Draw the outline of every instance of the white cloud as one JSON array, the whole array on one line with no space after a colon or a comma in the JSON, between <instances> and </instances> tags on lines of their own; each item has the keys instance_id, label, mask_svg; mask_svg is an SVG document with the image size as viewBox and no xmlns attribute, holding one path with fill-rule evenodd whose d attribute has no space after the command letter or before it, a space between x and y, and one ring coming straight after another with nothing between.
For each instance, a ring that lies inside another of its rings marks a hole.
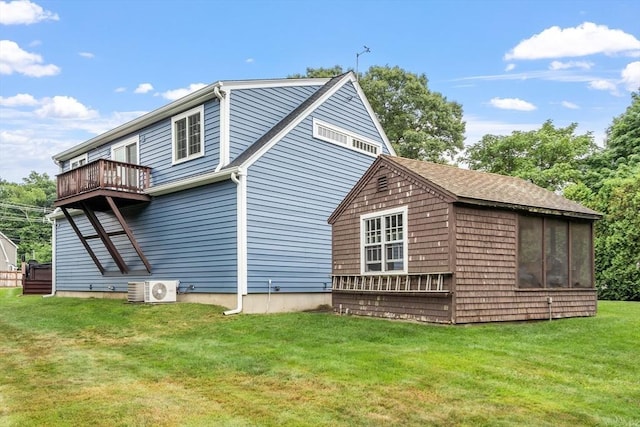
<instances>
[{"instance_id":1,"label":"white cloud","mask_svg":"<svg viewBox=\"0 0 640 427\"><path fill-rule=\"evenodd\" d=\"M564 107L570 109L577 109L581 108L576 104L568 101L562 101L561 104Z\"/></svg>"},{"instance_id":2,"label":"white cloud","mask_svg":"<svg viewBox=\"0 0 640 427\"><path fill-rule=\"evenodd\" d=\"M526 101L516 98L496 98L498 97L490 99L490 104L495 107L501 109L511 110L526 111L531 111L536 109L536 106Z\"/></svg>"},{"instance_id":3,"label":"white cloud","mask_svg":"<svg viewBox=\"0 0 640 427\"><path fill-rule=\"evenodd\" d=\"M44 98L42 101L42 106L34 112L41 118L85 119L97 117L98 115L97 111L90 109L72 97L66 96L55 96L52 98Z\"/></svg>"},{"instance_id":4,"label":"white cloud","mask_svg":"<svg viewBox=\"0 0 640 427\"><path fill-rule=\"evenodd\" d=\"M9 107L29 106L33 106L38 104L38 102L32 95L28 94L17 94L17 95L10 97L5 98L0 96L0 106Z\"/></svg>"},{"instance_id":5,"label":"white cloud","mask_svg":"<svg viewBox=\"0 0 640 427\"><path fill-rule=\"evenodd\" d=\"M78 54L82 57L89 59L91 59L95 57L96 56L92 53L88 52L79 52Z\"/></svg>"},{"instance_id":6,"label":"white cloud","mask_svg":"<svg viewBox=\"0 0 640 427\"><path fill-rule=\"evenodd\" d=\"M119 87L114 90L117 93L121 93L126 92L126 87Z\"/></svg>"},{"instance_id":7,"label":"white cloud","mask_svg":"<svg viewBox=\"0 0 640 427\"><path fill-rule=\"evenodd\" d=\"M549 69L554 70L561 70L566 69L577 68L587 70L591 68L594 64L592 62L584 61L572 61L564 62L558 61L554 61L549 64Z\"/></svg>"},{"instance_id":8,"label":"white cloud","mask_svg":"<svg viewBox=\"0 0 640 427\"><path fill-rule=\"evenodd\" d=\"M254 61L254 59L252 58L248 58L244 61L247 63L253 63Z\"/></svg>"},{"instance_id":9,"label":"white cloud","mask_svg":"<svg viewBox=\"0 0 640 427\"><path fill-rule=\"evenodd\" d=\"M617 85L613 82L609 80L600 79L598 80L594 80L589 82L589 88L597 90L609 91L614 94L618 93L617 92Z\"/></svg>"},{"instance_id":10,"label":"white cloud","mask_svg":"<svg viewBox=\"0 0 640 427\"><path fill-rule=\"evenodd\" d=\"M8 40L0 40L0 74L5 74L9 75L17 73L32 77L39 77L55 75L60 72L60 68L53 64L41 65L43 61L42 56L22 50L15 42Z\"/></svg>"},{"instance_id":11,"label":"white cloud","mask_svg":"<svg viewBox=\"0 0 640 427\"><path fill-rule=\"evenodd\" d=\"M512 63L510 63L506 66L505 71L507 72L511 71L516 68L516 64Z\"/></svg>"},{"instance_id":12,"label":"white cloud","mask_svg":"<svg viewBox=\"0 0 640 427\"><path fill-rule=\"evenodd\" d=\"M10 2L0 1L0 24L6 25L31 24L47 20L59 21L59 16L53 12L44 10L41 6L28 0L23 0L19 1L12 1Z\"/></svg>"},{"instance_id":13,"label":"white cloud","mask_svg":"<svg viewBox=\"0 0 640 427\"><path fill-rule=\"evenodd\" d=\"M636 61L629 64L625 67L621 73L622 81L626 88L630 91L636 91L640 89L640 61Z\"/></svg>"},{"instance_id":14,"label":"white cloud","mask_svg":"<svg viewBox=\"0 0 640 427\"><path fill-rule=\"evenodd\" d=\"M194 83L190 84L188 88L183 88L171 90L164 92L160 94L163 98L173 101L178 99L200 89L208 85L201 83Z\"/></svg>"},{"instance_id":15,"label":"white cloud","mask_svg":"<svg viewBox=\"0 0 640 427\"><path fill-rule=\"evenodd\" d=\"M148 83L142 83L138 85L138 86L134 91L134 93L141 94L147 93L153 90L153 88L152 84Z\"/></svg>"},{"instance_id":16,"label":"white cloud","mask_svg":"<svg viewBox=\"0 0 640 427\"><path fill-rule=\"evenodd\" d=\"M504 59L508 61L516 59L524 60L583 56L602 53L609 55L616 54L636 55L640 50L640 41L632 35L616 29L610 29L604 25L599 25L589 22L585 22L576 27L562 29L557 26L550 27L528 39L522 41L505 55Z\"/></svg>"}]
</instances>

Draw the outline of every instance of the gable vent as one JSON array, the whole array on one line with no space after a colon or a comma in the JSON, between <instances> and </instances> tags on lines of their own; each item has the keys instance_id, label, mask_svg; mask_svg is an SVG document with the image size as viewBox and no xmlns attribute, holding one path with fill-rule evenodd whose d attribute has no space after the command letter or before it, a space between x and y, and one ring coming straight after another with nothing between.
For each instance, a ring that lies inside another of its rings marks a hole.
<instances>
[{"instance_id":1,"label":"gable vent","mask_svg":"<svg viewBox=\"0 0 640 427\"><path fill-rule=\"evenodd\" d=\"M387 176L386 175L378 177L377 182L377 191L386 191L388 188L388 183Z\"/></svg>"},{"instance_id":2,"label":"gable vent","mask_svg":"<svg viewBox=\"0 0 640 427\"><path fill-rule=\"evenodd\" d=\"M336 144L347 147L356 151L362 152L376 157L380 152L381 148L379 144L369 140L365 137L353 134L346 130L329 124L313 118L313 137Z\"/></svg>"}]
</instances>

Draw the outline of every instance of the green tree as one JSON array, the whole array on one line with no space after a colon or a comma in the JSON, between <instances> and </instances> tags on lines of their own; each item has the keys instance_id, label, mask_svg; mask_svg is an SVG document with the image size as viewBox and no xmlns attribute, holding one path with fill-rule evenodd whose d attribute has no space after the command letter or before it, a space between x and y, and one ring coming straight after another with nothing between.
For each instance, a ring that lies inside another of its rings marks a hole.
<instances>
[{"instance_id":1,"label":"green tree","mask_svg":"<svg viewBox=\"0 0 640 427\"><path fill-rule=\"evenodd\" d=\"M359 83L368 99L376 115L398 155L410 158L440 162L452 160L463 147L465 124L462 118L462 106L454 101L448 101L442 94L429 90L427 77L423 74L419 75L405 71L399 67L379 66L371 66L367 72L359 76ZM332 68L308 68L305 75L294 75L289 77L330 77L341 74L344 68L337 65Z\"/></svg>"},{"instance_id":2,"label":"green tree","mask_svg":"<svg viewBox=\"0 0 640 427\"><path fill-rule=\"evenodd\" d=\"M472 169L520 177L550 190L557 191L562 189L569 184L579 182L586 168L586 159L598 151L591 133L576 135L576 122L564 128L555 127L550 119L544 123L540 129L526 132L515 131L510 135L484 135L480 142L467 147L465 159Z\"/></svg>"},{"instance_id":3,"label":"green tree","mask_svg":"<svg viewBox=\"0 0 640 427\"><path fill-rule=\"evenodd\" d=\"M51 226L44 216L52 210L53 202L56 196L56 186L54 181L50 179L48 175L31 172L29 176L20 184L0 180L0 230L18 244L18 254L28 259L35 259L41 262L47 262L51 260Z\"/></svg>"},{"instance_id":4,"label":"green tree","mask_svg":"<svg viewBox=\"0 0 640 427\"><path fill-rule=\"evenodd\" d=\"M624 113L614 119L608 129L605 148L588 159L589 168L582 181L565 189L565 195L603 213L603 220L596 222L596 238L595 242L596 262L596 281L601 299L640 300L640 94L636 92L631 95L631 103Z\"/></svg>"}]
</instances>

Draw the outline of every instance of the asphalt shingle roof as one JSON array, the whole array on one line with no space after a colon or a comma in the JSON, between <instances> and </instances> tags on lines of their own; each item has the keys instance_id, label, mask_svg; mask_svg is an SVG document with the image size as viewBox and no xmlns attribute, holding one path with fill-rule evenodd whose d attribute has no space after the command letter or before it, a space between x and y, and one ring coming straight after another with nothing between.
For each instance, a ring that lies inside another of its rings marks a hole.
<instances>
[{"instance_id":1,"label":"asphalt shingle roof","mask_svg":"<svg viewBox=\"0 0 640 427\"><path fill-rule=\"evenodd\" d=\"M459 168L454 166L444 165L428 162L384 155L385 160L395 164L427 180L436 186L455 197L459 201L469 203L487 205L495 205L530 210L534 208L570 214L580 214L599 218L601 214L555 193L520 178Z\"/></svg>"}]
</instances>

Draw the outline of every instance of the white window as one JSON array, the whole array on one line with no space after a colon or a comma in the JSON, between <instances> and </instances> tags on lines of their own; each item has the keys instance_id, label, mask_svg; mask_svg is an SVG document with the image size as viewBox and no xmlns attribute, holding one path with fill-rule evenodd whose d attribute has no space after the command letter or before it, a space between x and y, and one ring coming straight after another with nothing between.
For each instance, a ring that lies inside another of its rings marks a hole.
<instances>
[{"instance_id":1,"label":"white window","mask_svg":"<svg viewBox=\"0 0 640 427\"><path fill-rule=\"evenodd\" d=\"M319 120L313 118L313 137L319 139L339 145L345 146L356 151L362 152L373 156L377 156L381 152L381 148L379 144L364 137L352 133L346 130Z\"/></svg>"},{"instance_id":2,"label":"white window","mask_svg":"<svg viewBox=\"0 0 640 427\"><path fill-rule=\"evenodd\" d=\"M126 163L135 164L139 163L138 141L139 139L137 135L136 137L130 138L116 145L112 146L111 151L111 159L115 161Z\"/></svg>"},{"instance_id":3,"label":"white window","mask_svg":"<svg viewBox=\"0 0 640 427\"><path fill-rule=\"evenodd\" d=\"M195 158L200 157L204 155L204 149L203 126L204 120L203 107L201 106L175 116L172 119L172 141L173 163L178 163Z\"/></svg>"},{"instance_id":4,"label":"white window","mask_svg":"<svg viewBox=\"0 0 640 427\"><path fill-rule=\"evenodd\" d=\"M407 234L406 230L407 218L407 206L396 209L361 215L361 273L407 273Z\"/></svg>"},{"instance_id":5,"label":"white window","mask_svg":"<svg viewBox=\"0 0 640 427\"><path fill-rule=\"evenodd\" d=\"M69 161L70 169L75 169L86 164L87 162L87 154L83 154L83 155L73 158Z\"/></svg>"},{"instance_id":6,"label":"white window","mask_svg":"<svg viewBox=\"0 0 640 427\"><path fill-rule=\"evenodd\" d=\"M106 172L105 179L107 185L111 185L127 187L137 187L139 182L139 170L125 165L115 165L115 167L110 166ZM115 145L111 149L111 159L118 162L133 164L139 164L139 137L135 136Z\"/></svg>"}]
</instances>

